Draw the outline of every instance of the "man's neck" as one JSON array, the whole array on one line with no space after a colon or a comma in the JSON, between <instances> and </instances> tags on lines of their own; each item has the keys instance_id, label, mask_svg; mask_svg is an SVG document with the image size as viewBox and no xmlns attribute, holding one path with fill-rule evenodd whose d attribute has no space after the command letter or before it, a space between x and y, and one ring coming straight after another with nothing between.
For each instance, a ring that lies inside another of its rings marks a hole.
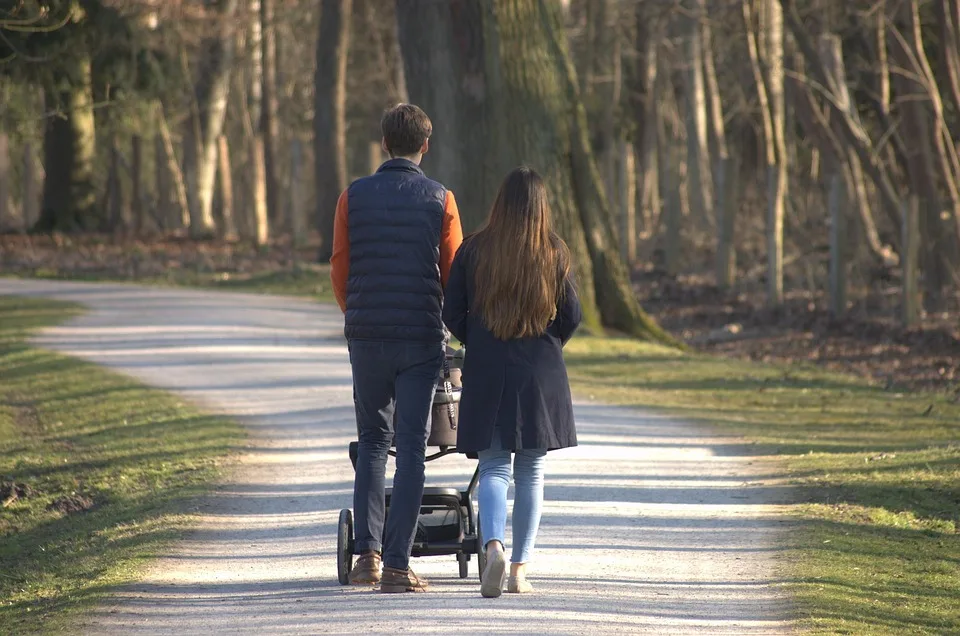
<instances>
[{"instance_id":1,"label":"man's neck","mask_svg":"<svg viewBox=\"0 0 960 636\"><path fill-rule=\"evenodd\" d=\"M410 156L401 156L397 155L395 156L391 156L391 159L404 159L409 161L419 166L422 160L422 154L418 153Z\"/></svg>"}]
</instances>

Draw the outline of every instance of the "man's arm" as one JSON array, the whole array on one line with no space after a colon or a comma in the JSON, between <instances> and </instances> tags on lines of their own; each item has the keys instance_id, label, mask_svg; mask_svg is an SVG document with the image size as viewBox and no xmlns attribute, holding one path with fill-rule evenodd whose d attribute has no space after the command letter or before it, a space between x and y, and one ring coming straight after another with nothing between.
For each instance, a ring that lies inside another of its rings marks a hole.
<instances>
[{"instance_id":1,"label":"man's arm","mask_svg":"<svg viewBox=\"0 0 960 636\"><path fill-rule=\"evenodd\" d=\"M439 265L442 285L445 287L449 278L452 264L463 240L463 233L457 204L453 193L448 190L446 194L441 237Z\"/></svg>"},{"instance_id":2,"label":"man's arm","mask_svg":"<svg viewBox=\"0 0 960 636\"><path fill-rule=\"evenodd\" d=\"M331 260L331 271L330 276L334 294L342 311L346 312L347 283L349 272L349 257L348 202L347 191L344 191L339 197L336 210L334 226L333 245Z\"/></svg>"}]
</instances>

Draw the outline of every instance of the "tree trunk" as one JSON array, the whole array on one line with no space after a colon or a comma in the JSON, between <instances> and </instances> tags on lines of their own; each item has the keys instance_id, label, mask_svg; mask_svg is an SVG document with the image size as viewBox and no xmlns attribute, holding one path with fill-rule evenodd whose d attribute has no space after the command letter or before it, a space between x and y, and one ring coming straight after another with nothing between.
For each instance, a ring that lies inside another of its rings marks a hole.
<instances>
[{"instance_id":1,"label":"tree trunk","mask_svg":"<svg viewBox=\"0 0 960 636\"><path fill-rule=\"evenodd\" d=\"M156 134L154 141L154 147L155 158L154 162L155 174L155 199L154 203L157 217L161 230L165 231L176 227L179 219L175 218L172 212L171 199L169 192L171 188L164 145L161 134Z\"/></svg>"},{"instance_id":2,"label":"tree trunk","mask_svg":"<svg viewBox=\"0 0 960 636\"><path fill-rule=\"evenodd\" d=\"M395 8L392 2L388 3L384 6L377 2L367 1L362 3L366 9L363 18L365 23L360 27L366 30L374 41L374 48L376 52L378 66L384 70L388 97L384 100L385 104L405 103L409 101L403 66L403 59L399 46ZM382 25L385 23L389 25L385 30Z\"/></svg>"},{"instance_id":3,"label":"tree trunk","mask_svg":"<svg viewBox=\"0 0 960 636\"><path fill-rule=\"evenodd\" d=\"M712 172L714 195L714 211L717 227L716 277L718 286L723 290L731 286L736 269L734 243L734 220L738 203L738 191L734 183L738 175L733 172L737 169L730 156L727 144L721 93L715 67L714 58L712 30L709 18L701 22L703 69L709 109L709 119L713 145L716 151ZM700 0L702 14L706 13L705 0Z\"/></svg>"},{"instance_id":4,"label":"tree trunk","mask_svg":"<svg viewBox=\"0 0 960 636\"><path fill-rule=\"evenodd\" d=\"M110 138L110 159L108 177L109 227L114 232L125 233L129 228L129 211L127 198L120 172L120 152L116 133L111 133Z\"/></svg>"},{"instance_id":5,"label":"tree trunk","mask_svg":"<svg viewBox=\"0 0 960 636\"><path fill-rule=\"evenodd\" d=\"M659 121L660 117L659 110L658 77L660 43L663 36L663 22L658 19L649 17L645 6L639 2L637 6L638 56L638 74L641 81L637 83L642 87L642 99L638 100L636 116L639 133L637 141L640 149L640 205L644 231L653 235L655 220L660 213L661 208L657 160Z\"/></svg>"},{"instance_id":6,"label":"tree trunk","mask_svg":"<svg viewBox=\"0 0 960 636\"><path fill-rule=\"evenodd\" d=\"M305 215L303 172L303 144L299 138L295 137L291 143L291 162L289 214L292 236L292 241L294 248L302 247L307 241L307 227Z\"/></svg>"},{"instance_id":7,"label":"tree trunk","mask_svg":"<svg viewBox=\"0 0 960 636\"><path fill-rule=\"evenodd\" d=\"M211 238L215 232L215 224L213 216L213 204L217 167L217 141L222 133L230 87L230 80L235 50L235 38L230 31L237 11L238 0L220 0L217 29L221 31L204 43L205 47L202 70L195 90L201 119L200 143L188 145L189 170L190 178L195 181L196 187L190 189L194 194L195 200L190 202L190 235L196 238Z\"/></svg>"},{"instance_id":8,"label":"tree trunk","mask_svg":"<svg viewBox=\"0 0 960 636\"><path fill-rule=\"evenodd\" d=\"M253 180L254 244L259 247L267 245L270 235L270 227L266 197L266 183L264 153L264 143L261 136L255 135L253 139L252 158Z\"/></svg>"},{"instance_id":9,"label":"tree trunk","mask_svg":"<svg viewBox=\"0 0 960 636\"><path fill-rule=\"evenodd\" d=\"M24 229L29 229L37 222L39 214L39 205L37 167L33 144L28 141L23 144L23 169L22 214L24 222Z\"/></svg>"},{"instance_id":10,"label":"tree trunk","mask_svg":"<svg viewBox=\"0 0 960 636\"><path fill-rule=\"evenodd\" d=\"M491 166L498 181L508 168L526 162L535 165L546 181L557 227L569 244L576 263L586 325L595 329L602 323L626 333L669 343L675 342L643 313L634 295L609 222L612 217L589 141L586 119L562 30L560 4L547 0L472 0L458 4L458 11L452 13L446 3L422 3L411 0L398 0L402 42L411 97L433 112L446 114L448 110L439 108L432 85L470 86L462 75L453 75L454 67L467 60L482 93L490 122L497 123L478 145L463 144L459 150L468 174L482 174L483 165ZM437 59L451 33L461 36L481 37L484 50L479 46L462 47L443 73L437 68L432 77L423 70L424 59ZM424 31L427 26L413 15L436 9L448 32ZM458 100L458 93L448 94L454 105ZM482 52L484 56L471 59L470 53Z\"/></svg>"},{"instance_id":11,"label":"tree trunk","mask_svg":"<svg viewBox=\"0 0 960 636\"><path fill-rule=\"evenodd\" d=\"M47 119L44 144L46 178L44 182L43 204L37 229L46 232L59 231L63 232L96 231L105 229L107 220L102 210L98 210L95 184L96 140L93 104L91 58L81 50L75 50L71 56L77 80L57 97L48 97L47 104L59 104L63 112Z\"/></svg>"},{"instance_id":12,"label":"tree trunk","mask_svg":"<svg viewBox=\"0 0 960 636\"><path fill-rule=\"evenodd\" d=\"M717 280L718 288L727 289L732 286L736 275L735 228L735 222L738 209L739 193L739 167L736 161L728 157L721 160L720 168L717 172L718 176L717 191L723 194L723 199L718 202L718 213Z\"/></svg>"},{"instance_id":13,"label":"tree trunk","mask_svg":"<svg viewBox=\"0 0 960 636\"><path fill-rule=\"evenodd\" d=\"M166 158L167 172L173 182L174 201L176 205L175 214L179 211L179 222L181 227L190 228L190 212L188 192L184 176L177 158L171 134L165 118L162 104L158 101L156 107L158 122L158 126L164 149Z\"/></svg>"},{"instance_id":14,"label":"tree trunk","mask_svg":"<svg viewBox=\"0 0 960 636\"><path fill-rule=\"evenodd\" d=\"M248 40L247 48L249 52L249 75L245 88L250 119L259 126L262 117L263 89L263 36L261 16L261 0L249 0L248 9Z\"/></svg>"},{"instance_id":15,"label":"tree trunk","mask_svg":"<svg viewBox=\"0 0 960 636\"><path fill-rule=\"evenodd\" d=\"M621 250L624 260L630 268L636 263L637 257L636 199L636 171L633 145L626 141L620 141L619 177L618 182L620 191L618 196L621 224L620 230L621 236Z\"/></svg>"},{"instance_id":16,"label":"tree trunk","mask_svg":"<svg viewBox=\"0 0 960 636\"><path fill-rule=\"evenodd\" d=\"M264 142L264 154L268 215L277 228L283 228L281 193L278 158L280 145L277 52L277 43L275 21L275 0L260 0L262 35L262 96L263 100L260 127ZM326 20L327 13L324 9L321 19Z\"/></svg>"},{"instance_id":17,"label":"tree trunk","mask_svg":"<svg viewBox=\"0 0 960 636\"><path fill-rule=\"evenodd\" d=\"M506 143L500 140L501 126L487 126L501 106L490 102L492 94L485 68L487 53L498 45L496 30L485 33L484 26L492 19L484 12L493 12L488 0L471 0L456 3L397 0L398 37L402 53L406 80L411 99L425 109L432 117L434 129L429 152L424 158L422 165L426 172L455 192L464 228L468 232L479 226L486 217L506 165L501 158L490 157L496 166L476 159L474 152L464 152L464 148L479 149L490 156L494 154L489 146L497 148Z\"/></svg>"},{"instance_id":18,"label":"tree trunk","mask_svg":"<svg viewBox=\"0 0 960 636\"><path fill-rule=\"evenodd\" d=\"M710 157L708 135L707 101L704 78L703 43L699 8L689 9L693 15L687 19L686 48L686 60L689 67L684 75L686 96L687 142L688 188L692 212L698 223L703 227L712 227L715 220L710 169Z\"/></svg>"},{"instance_id":19,"label":"tree trunk","mask_svg":"<svg viewBox=\"0 0 960 636\"><path fill-rule=\"evenodd\" d=\"M681 224L682 218L681 189L681 175L679 153L676 146L671 140L664 138L664 142L661 157L661 169L664 181L666 196L665 206L663 212L665 229L664 244L664 268L668 276L675 277L679 272L679 259L681 247Z\"/></svg>"},{"instance_id":20,"label":"tree trunk","mask_svg":"<svg viewBox=\"0 0 960 636\"><path fill-rule=\"evenodd\" d=\"M142 137L135 133L131 139L131 150L132 154L131 167L131 230L136 237L143 233L146 210L143 200L142 175L142 166L143 162L142 151Z\"/></svg>"},{"instance_id":21,"label":"tree trunk","mask_svg":"<svg viewBox=\"0 0 960 636\"><path fill-rule=\"evenodd\" d=\"M920 205L919 198L915 193L907 197L907 204L903 212L902 243L903 247L902 266L902 321L905 327L912 327L918 322L921 305L921 301L919 289L919 253L921 240L920 227Z\"/></svg>"},{"instance_id":22,"label":"tree trunk","mask_svg":"<svg viewBox=\"0 0 960 636\"><path fill-rule=\"evenodd\" d=\"M348 184L346 149L346 76L351 24L352 0L323 0L316 60L314 129L315 179L317 191L317 211L316 216L321 239L321 245L317 260L323 263L328 262L332 254L334 217L338 198Z\"/></svg>"},{"instance_id":23,"label":"tree trunk","mask_svg":"<svg viewBox=\"0 0 960 636\"><path fill-rule=\"evenodd\" d=\"M221 237L226 241L231 242L238 240L232 176L232 170L229 145L226 135L221 135L218 140L219 178L222 215Z\"/></svg>"},{"instance_id":24,"label":"tree trunk","mask_svg":"<svg viewBox=\"0 0 960 636\"><path fill-rule=\"evenodd\" d=\"M847 293L847 264L846 260L847 244L846 236L847 224L847 204L849 200L843 184L843 178L839 170L833 170L829 178L828 201L828 210L830 221L830 243L829 306L832 316L839 317L846 313Z\"/></svg>"},{"instance_id":25,"label":"tree trunk","mask_svg":"<svg viewBox=\"0 0 960 636\"><path fill-rule=\"evenodd\" d=\"M11 205L11 165L9 147L9 137L7 133L0 131L0 233L11 231L18 231L22 230L21 223L17 223L13 217Z\"/></svg>"},{"instance_id":26,"label":"tree trunk","mask_svg":"<svg viewBox=\"0 0 960 636\"><path fill-rule=\"evenodd\" d=\"M770 114L773 137L769 142L774 146L775 165L768 165L768 200L767 233L768 268L767 278L768 304L779 307L783 302L783 230L788 184L788 160L785 127L784 71L783 21L781 5L775 0L764 0L766 23L761 26L767 36L766 67L766 84L769 92Z\"/></svg>"}]
</instances>

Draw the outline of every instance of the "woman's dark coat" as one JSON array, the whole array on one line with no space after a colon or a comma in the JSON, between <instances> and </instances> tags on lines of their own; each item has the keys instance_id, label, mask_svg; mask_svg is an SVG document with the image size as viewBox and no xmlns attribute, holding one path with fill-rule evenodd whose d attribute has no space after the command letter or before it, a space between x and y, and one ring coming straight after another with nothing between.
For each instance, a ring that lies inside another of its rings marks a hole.
<instances>
[{"instance_id":1,"label":"woman's dark coat","mask_svg":"<svg viewBox=\"0 0 960 636\"><path fill-rule=\"evenodd\" d=\"M443 320L454 336L467 347L463 373L463 390L459 412L457 451L471 456L490 447L494 429L500 428L502 449L559 449L577 445L570 388L561 348L571 337L582 319L581 307L573 286L568 279L555 319L542 336L502 341L495 337L485 326L479 315L471 310L475 295L473 252L469 239L460 249L453 263L444 296Z\"/></svg>"}]
</instances>

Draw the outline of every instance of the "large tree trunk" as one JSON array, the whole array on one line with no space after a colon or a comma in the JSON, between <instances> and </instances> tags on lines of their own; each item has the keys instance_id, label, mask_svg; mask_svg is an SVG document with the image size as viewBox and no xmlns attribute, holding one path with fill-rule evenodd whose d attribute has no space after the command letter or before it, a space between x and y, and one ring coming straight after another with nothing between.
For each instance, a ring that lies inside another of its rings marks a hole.
<instances>
[{"instance_id":1,"label":"large tree trunk","mask_svg":"<svg viewBox=\"0 0 960 636\"><path fill-rule=\"evenodd\" d=\"M710 155L708 137L708 109L704 73L703 32L701 28L701 4L698 2L686 8L691 14L686 21L686 58L688 69L684 76L686 99L688 170L688 186L692 212L697 221L703 227L711 227L715 219L713 204Z\"/></svg>"},{"instance_id":2,"label":"large tree trunk","mask_svg":"<svg viewBox=\"0 0 960 636\"><path fill-rule=\"evenodd\" d=\"M347 186L348 179L346 149L346 75L351 26L352 0L323 0L320 22L320 33L317 48L315 87L314 139L315 161L315 180L317 191L317 221L321 239L321 247L318 256L319 262L328 262L332 254L335 209L339 195Z\"/></svg>"},{"instance_id":3,"label":"large tree trunk","mask_svg":"<svg viewBox=\"0 0 960 636\"><path fill-rule=\"evenodd\" d=\"M638 133L639 163L640 176L638 180L640 193L640 208L644 231L653 236L655 223L660 213L660 197L657 154L658 149L659 111L658 77L659 63L659 53L664 27L663 21L649 15L649 11L642 3L638 3L636 14L637 34L638 80L636 84L641 90L635 108Z\"/></svg>"},{"instance_id":4,"label":"large tree trunk","mask_svg":"<svg viewBox=\"0 0 960 636\"><path fill-rule=\"evenodd\" d=\"M481 144L459 147L467 175L483 172L481 166L490 165L498 181L510 167L527 162L545 177L557 226L574 253L587 326L597 329L603 324L636 336L673 343L672 339L644 314L634 295L610 225L611 214L590 145L585 114L562 29L560 4L547 0L472 0L448 4L398 0L398 15L438 10L440 23L446 23L447 33L424 32L425 22L412 15L401 21L401 40L408 72L407 77L412 98L434 113L449 113L430 100L436 95L430 86L450 83L465 91L463 78L451 74L462 58L430 77L421 68L423 53L442 46L445 40L456 35L459 41L484 44L469 49L484 56L471 60L476 84L466 85L485 99L488 128ZM452 104L457 104L458 94L452 94Z\"/></svg>"},{"instance_id":5,"label":"large tree trunk","mask_svg":"<svg viewBox=\"0 0 960 636\"><path fill-rule=\"evenodd\" d=\"M498 133L498 127L487 128L487 121L496 105L489 102L494 92L488 85L485 66L486 51L497 44L496 40L485 41L483 12L491 9L480 0L449 2L420 2L416 0L397 0L398 37L402 53L407 87L412 99L431 115L434 128L429 151L422 164L427 173L452 189L455 193L465 231L475 230L485 219L502 175L502 164L493 166L474 155L488 153L488 146L497 147L500 143L490 137ZM465 153L466 148L478 150Z\"/></svg>"},{"instance_id":6,"label":"large tree trunk","mask_svg":"<svg viewBox=\"0 0 960 636\"><path fill-rule=\"evenodd\" d=\"M282 212L281 189L278 158L280 141L279 122L277 44L274 7L276 0L260 0L262 35L262 96L263 102L260 123L260 128L264 143L264 155L268 216L278 229L283 227Z\"/></svg>"},{"instance_id":7,"label":"large tree trunk","mask_svg":"<svg viewBox=\"0 0 960 636\"><path fill-rule=\"evenodd\" d=\"M759 44L753 34L753 8L750 0L744 0L743 7L748 33L748 44L762 108L766 110L763 115L766 138L767 176L768 181L766 230L768 263L767 272L767 296L769 305L778 306L783 303L783 228L787 196L788 174L785 119L783 21L782 8L776 0L757 0L757 6L761 6L763 19L758 22L758 33L762 36Z\"/></svg>"},{"instance_id":8,"label":"large tree trunk","mask_svg":"<svg viewBox=\"0 0 960 636\"><path fill-rule=\"evenodd\" d=\"M725 289L731 287L736 272L734 220L739 199L737 186L738 166L730 157L726 136L722 98L714 60L712 28L709 19L704 19L701 26L703 69L707 98L712 146L716 152L712 167L714 199L714 211L717 227L716 278L718 287ZM706 12L705 0L700 0L702 14Z\"/></svg>"},{"instance_id":9,"label":"large tree trunk","mask_svg":"<svg viewBox=\"0 0 960 636\"><path fill-rule=\"evenodd\" d=\"M93 104L91 59L81 49L72 52L72 60L76 73L73 85L56 96L48 96L47 104L58 105L63 115L47 118L44 140L44 162L46 174L41 215L37 225L38 230L46 232L58 231L67 232L104 230L106 226L105 212L97 206L95 180L96 140Z\"/></svg>"},{"instance_id":10,"label":"large tree trunk","mask_svg":"<svg viewBox=\"0 0 960 636\"><path fill-rule=\"evenodd\" d=\"M188 177L195 186L189 189L193 199L190 203L190 234L197 238L210 238L216 230L213 215L213 203L217 169L217 140L222 133L230 87L230 79L235 50L235 38L231 32L238 5L238 0L220 0L218 27L220 31L206 42L201 72L196 88L197 100L201 120L200 133L200 142L188 145Z\"/></svg>"}]
</instances>

